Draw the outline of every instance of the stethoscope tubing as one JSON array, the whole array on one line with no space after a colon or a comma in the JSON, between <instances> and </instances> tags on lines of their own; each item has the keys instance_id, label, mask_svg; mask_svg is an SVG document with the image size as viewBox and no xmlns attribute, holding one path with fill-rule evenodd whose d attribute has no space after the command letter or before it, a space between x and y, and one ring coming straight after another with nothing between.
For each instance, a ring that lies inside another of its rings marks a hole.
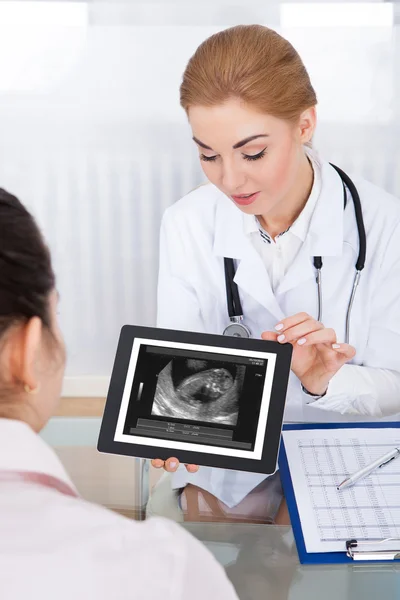
<instances>
[{"instance_id":1,"label":"stethoscope tubing","mask_svg":"<svg viewBox=\"0 0 400 600\"><path fill-rule=\"evenodd\" d=\"M338 167L330 163L342 180L344 192L344 207L346 207L347 196L346 191L346 187L348 189L352 198L354 207L359 240L359 252L355 267L356 271L349 301L346 313L345 330L345 340L348 345L350 337L350 324L351 314L357 289L359 284L362 269L364 269L366 257L366 236L361 204L357 188L349 176L342 170ZM233 259L225 257L224 262L225 278L228 312L231 324L226 327L223 333L225 335L231 335L239 337L251 337L250 330L242 322L244 317L237 284L234 280L235 274L235 267ZM322 272L323 262L322 257L313 257L313 262L316 269L316 277L318 300L318 305L317 320L321 322L323 311L322 280Z\"/></svg>"}]
</instances>

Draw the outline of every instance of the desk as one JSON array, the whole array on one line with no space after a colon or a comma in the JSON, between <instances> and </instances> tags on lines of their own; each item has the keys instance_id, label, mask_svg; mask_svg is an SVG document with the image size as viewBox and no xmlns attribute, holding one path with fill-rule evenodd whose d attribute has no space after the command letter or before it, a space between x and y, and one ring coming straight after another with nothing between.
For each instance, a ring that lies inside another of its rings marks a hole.
<instances>
[{"instance_id":1,"label":"desk","mask_svg":"<svg viewBox=\"0 0 400 600\"><path fill-rule=\"evenodd\" d=\"M400 600L400 565L393 564L379 565L335 565L303 566L299 564L292 533L290 528L264 525L209 523L184 523L184 528L205 544L225 568L242 600ZM158 473L147 469L147 462L127 457L98 454L96 447L101 418L93 417L54 417L41 433L42 438L54 447L83 497L88 500L99 503L132 518L143 518L143 508L152 480Z\"/></svg>"},{"instance_id":2,"label":"desk","mask_svg":"<svg viewBox=\"0 0 400 600\"><path fill-rule=\"evenodd\" d=\"M184 528L205 544L225 568L240 598L245 600L398 600L400 596L400 565L391 564L383 565L300 565L294 543L293 535L290 528L267 525L209 523L185 523Z\"/></svg>"},{"instance_id":3,"label":"desk","mask_svg":"<svg viewBox=\"0 0 400 600\"><path fill-rule=\"evenodd\" d=\"M150 487L159 474L158 472L150 474L149 461L128 457L102 454L97 451L97 442L102 418L96 417L57 417L52 418L41 432L41 436L56 452L82 497L87 500L107 507L128 517L139 520L143 520Z\"/></svg>"}]
</instances>

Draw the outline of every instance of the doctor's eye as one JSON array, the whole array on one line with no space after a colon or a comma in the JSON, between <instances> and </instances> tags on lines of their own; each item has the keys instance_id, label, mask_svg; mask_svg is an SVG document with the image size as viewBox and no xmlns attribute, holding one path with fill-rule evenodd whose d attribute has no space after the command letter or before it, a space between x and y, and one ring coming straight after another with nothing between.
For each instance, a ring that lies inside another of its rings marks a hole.
<instances>
[{"instance_id":1,"label":"doctor's eye","mask_svg":"<svg viewBox=\"0 0 400 600\"><path fill-rule=\"evenodd\" d=\"M267 148L264 148L262 151L257 154L253 155L249 155L243 154L243 158L246 160L251 161L257 160L263 158L266 153Z\"/></svg>"},{"instance_id":2,"label":"doctor's eye","mask_svg":"<svg viewBox=\"0 0 400 600\"><path fill-rule=\"evenodd\" d=\"M216 160L217 156L218 155L212 156L210 157L203 154L200 154L200 160L207 162L212 162Z\"/></svg>"}]
</instances>

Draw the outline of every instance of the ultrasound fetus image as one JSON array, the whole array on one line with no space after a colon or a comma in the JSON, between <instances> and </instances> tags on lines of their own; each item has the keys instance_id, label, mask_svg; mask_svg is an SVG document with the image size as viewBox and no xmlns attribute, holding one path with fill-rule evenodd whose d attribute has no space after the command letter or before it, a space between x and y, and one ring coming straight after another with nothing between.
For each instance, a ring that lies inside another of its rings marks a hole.
<instances>
[{"instance_id":1,"label":"ultrasound fetus image","mask_svg":"<svg viewBox=\"0 0 400 600\"><path fill-rule=\"evenodd\" d=\"M152 410L153 415L235 426L238 418L239 400L242 389L246 366L212 360L173 358L159 374Z\"/></svg>"}]
</instances>

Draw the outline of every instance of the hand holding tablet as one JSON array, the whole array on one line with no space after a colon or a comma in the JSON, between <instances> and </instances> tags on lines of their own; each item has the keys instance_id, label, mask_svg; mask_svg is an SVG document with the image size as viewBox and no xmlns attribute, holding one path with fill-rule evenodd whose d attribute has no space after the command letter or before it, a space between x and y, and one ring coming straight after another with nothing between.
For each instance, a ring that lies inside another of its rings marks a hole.
<instances>
[{"instance_id":1,"label":"hand holding tablet","mask_svg":"<svg viewBox=\"0 0 400 600\"><path fill-rule=\"evenodd\" d=\"M97 448L103 452L166 460L170 471L173 458L188 465L188 470L193 472L196 464L269 474L275 472L290 365L292 347L274 342L131 326L125 326L121 333Z\"/></svg>"},{"instance_id":2,"label":"hand holding tablet","mask_svg":"<svg viewBox=\"0 0 400 600\"><path fill-rule=\"evenodd\" d=\"M167 472L172 473L176 471L180 465L179 460L174 457L171 457L165 461L161 459L152 459L151 463L153 467L158 469L163 467ZM190 473L194 473L198 471L199 467L198 465L190 464L185 464L186 469Z\"/></svg>"}]
</instances>

